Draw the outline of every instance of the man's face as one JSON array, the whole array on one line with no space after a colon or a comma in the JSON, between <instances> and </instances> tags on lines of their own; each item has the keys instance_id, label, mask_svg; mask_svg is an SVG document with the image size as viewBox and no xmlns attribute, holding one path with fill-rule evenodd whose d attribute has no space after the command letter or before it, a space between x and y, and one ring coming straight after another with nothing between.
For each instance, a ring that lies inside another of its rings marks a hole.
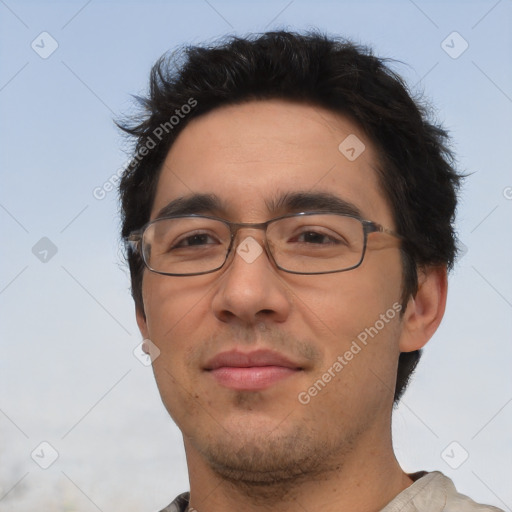
<instances>
[{"instance_id":1,"label":"man's face","mask_svg":"<svg viewBox=\"0 0 512 512\"><path fill-rule=\"evenodd\" d=\"M370 234L364 262L357 268L346 272L318 275L294 275L277 269L264 252L251 262L235 252L223 269L210 274L188 277L163 276L145 270L143 281L144 315L137 313L141 332L160 349L160 355L154 362L154 371L163 402L182 431L189 461L203 461L222 475L249 481L268 481L333 466L362 442L372 444L389 426L402 327L396 307L400 299L402 273L400 255L396 241L387 235ZM216 195L220 207L212 211L188 211L220 217L235 222L259 223L293 211L285 199L299 193L312 198L296 211L325 209L325 205L315 202L314 194L325 193L352 204L364 218L394 228L392 214L376 178L377 156L368 138L347 118L320 108L275 100L254 102L220 108L191 121L176 140L167 157L159 179L151 219L172 201L198 194ZM355 160L351 150L342 152L337 147L350 135L356 135L366 147ZM238 233L234 249L250 236L263 246L263 230L243 229ZM227 353L216 372L215 357ZM277 356L289 362L279 362Z\"/></svg>"}]
</instances>

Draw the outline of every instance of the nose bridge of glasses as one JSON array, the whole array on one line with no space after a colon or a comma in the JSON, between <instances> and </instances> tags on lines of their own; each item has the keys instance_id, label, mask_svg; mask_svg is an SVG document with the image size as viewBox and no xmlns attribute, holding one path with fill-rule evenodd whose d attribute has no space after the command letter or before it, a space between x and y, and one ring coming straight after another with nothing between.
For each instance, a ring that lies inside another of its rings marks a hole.
<instances>
[{"instance_id":1,"label":"nose bridge of glasses","mask_svg":"<svg viewBox=\"0 0 512 512\"><path fill-rule=\"evenodd\" d=\"M266 233L269 222L263 222L261 223L233 223L230 225L231 229L231 235L236 249L240 244L248 238L252 238L265 249L266 243Z\"/></svg>"},{"instance_id":2,"label":"nose bridge of glasses","mask_svg":"<svg viewBox=\"0 0 512 512\"><path fill-rule=\"evenodd\" d=\"M251 264L258 259L263 253L272 261L273 259L266 236L268 222L262 223L241 223L231 224L231 234L232 240L231 251L231 257L239 257L247 263Z\"/></svg>"}]
</instances>

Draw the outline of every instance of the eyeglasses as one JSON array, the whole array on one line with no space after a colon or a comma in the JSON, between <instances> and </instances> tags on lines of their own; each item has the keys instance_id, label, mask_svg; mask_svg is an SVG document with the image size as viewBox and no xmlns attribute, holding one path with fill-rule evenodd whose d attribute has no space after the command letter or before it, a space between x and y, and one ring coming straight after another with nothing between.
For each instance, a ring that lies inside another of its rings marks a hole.
<instances>
[{"instance_id":1,"label":"eyeglasses","mask_svg":"<svg viewBox=\"0 0 512 512\"><path fill-rule=\"evenodd\" d=\"M146 267L152 272L172 276L194 276L215 272L224 266L235 244L236 235L240 229L260 229L265 231L264 247L268 256L279 270L296 274L323 274L347 271L357 267L362 263L366 250L369 233L384 233L403 240L401 235L374 222L343 214L319 212L302 212L283 216L261 223L235 223L215 217L199 215L188 215L160 218L152 221L128 237L128 242L133 250L141 255Z\"/></svg>"}]
</instances>

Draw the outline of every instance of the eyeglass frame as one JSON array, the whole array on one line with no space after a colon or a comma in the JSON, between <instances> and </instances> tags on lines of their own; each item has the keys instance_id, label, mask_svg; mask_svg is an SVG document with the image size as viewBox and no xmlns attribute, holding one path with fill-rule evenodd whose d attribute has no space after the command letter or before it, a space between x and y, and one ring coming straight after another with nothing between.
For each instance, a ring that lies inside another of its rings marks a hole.
<instances>
[{"instance_id":1,"label":"eyeglass frame","mask_svg":"<svg viewBox=\"0 0 512 512\"><path fill-rule=\"evenodd\" d=\"M372 233L381 233L390 235L403 241L405 237L393 230L385 227L374 221L367 220L355 215L329 211L306 211L308 212L289 213L261 223L242 223L232 222L219 217L197 214L185 214L160 217L149 221L145 225L129 234L126 241L128 245L134 253L138 253L147 269L156 274L177 277L186 277L210 274L223 268L228 260L232 250L238 231L244 228L264 230L264 247L269 259L278 269L288 273L300 275L318 275L345 272L359 267L362 263L366 254L368 235ZM363 228L364 241L360 260L357 264L345 269L319 272L301 272L288 270L277 264L273 253L268 243L267 234L267 228L272 223L286 218L304 216L308 215L333 215L352 218L360 222ZM225 258L221 265L211 270L195 273L178 274L159 271L150 267L146 260L143 249L144 233L149 226L163 220L179 219L180 218L202 218L219 221L228 226L230 233L230 242L226 252Z\"/></svg>"}]
</instances>

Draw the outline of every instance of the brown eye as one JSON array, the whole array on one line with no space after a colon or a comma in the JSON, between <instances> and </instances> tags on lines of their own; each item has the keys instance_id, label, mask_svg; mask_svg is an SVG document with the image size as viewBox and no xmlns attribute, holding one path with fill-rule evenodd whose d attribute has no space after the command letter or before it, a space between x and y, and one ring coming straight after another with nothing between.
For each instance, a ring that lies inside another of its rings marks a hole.
<instances>
[{"instance_id":1,"label":"brown eye","mask_svg":"<svg viewBox=\"0 0 512 512\"><path fill-rule=\"evenodd\" d=\"M210 245L218 243L211 235L204 233L199 233L197 234L190 235L181 239L178 243L174 244L171 249L185 247L189 247L193 246L200 247L206 245Z\"/></svg>"}]
</instances>

